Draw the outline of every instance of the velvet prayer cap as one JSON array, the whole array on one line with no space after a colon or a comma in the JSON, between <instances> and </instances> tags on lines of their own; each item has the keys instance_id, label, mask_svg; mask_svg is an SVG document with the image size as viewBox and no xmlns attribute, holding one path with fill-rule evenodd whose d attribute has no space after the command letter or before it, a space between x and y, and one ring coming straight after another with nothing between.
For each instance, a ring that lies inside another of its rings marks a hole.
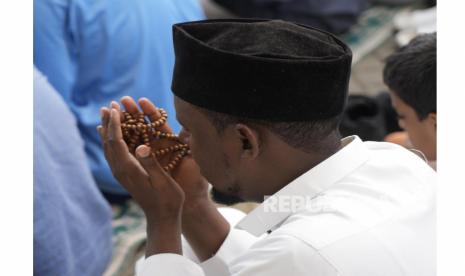
<instances>
[{"instance_id":1,"label":"velvet prayer cap","mask_svg":"<svg viewBox=\"0 0 465 276\"><path fill-rule=\"evenodd\" d=\"M175 65L173 75L172 90L175 95L187 102L205 109L246 118L279 122L308 121L332 118L342 113L346 101L352 56L349 47L331 34L311 27L278 20L232 19L220 19L181 23L173 25L173 37L175 53Z\"/></svg>"}]
</instances>

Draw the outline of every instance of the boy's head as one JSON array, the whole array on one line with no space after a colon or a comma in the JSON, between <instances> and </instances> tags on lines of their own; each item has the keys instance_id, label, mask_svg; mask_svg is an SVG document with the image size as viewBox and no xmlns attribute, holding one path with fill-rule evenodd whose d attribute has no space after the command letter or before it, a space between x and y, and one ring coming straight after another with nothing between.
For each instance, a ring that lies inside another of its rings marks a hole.
<instances>
[{"instance_id":1,"label":"boy's head","mask_svg":"<svg viewBox=\"0 0 465 276\"><path fill-rule=\"evenodd\" d=\"M383 74L385 84L389 87L392 103L398 115L400 126L407 131L413 146L423 152L429 160L436 160L436 33L421 35L412 40L407 46L401 48L387 58L386 64Z\"/></svg>"}]
</instances>

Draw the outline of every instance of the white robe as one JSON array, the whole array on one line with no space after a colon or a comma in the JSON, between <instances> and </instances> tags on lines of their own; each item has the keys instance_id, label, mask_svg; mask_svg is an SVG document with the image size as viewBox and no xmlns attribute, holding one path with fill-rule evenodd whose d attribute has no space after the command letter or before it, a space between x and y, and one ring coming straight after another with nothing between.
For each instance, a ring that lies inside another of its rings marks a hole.
<instances>
[{"instance_id":1,"label":"white robe","mask_svg":"<svg viewBox=\"0 0 465 276\"><path fill-rule=\"evenodd\" d=\"M363 142L356 136L343 138L343 147L336 153L283 188L242 219L230 232L217 253L211 258L202 263L177 254L157 254L139 262L136 275L206 275L213 276L232 275L301 276L305 275L320 276L374 276L378 275L395 276L431 276L436 274L435 259L435 172L425 162L412 152L391 143Z\"/></svg>"}]
</instances>

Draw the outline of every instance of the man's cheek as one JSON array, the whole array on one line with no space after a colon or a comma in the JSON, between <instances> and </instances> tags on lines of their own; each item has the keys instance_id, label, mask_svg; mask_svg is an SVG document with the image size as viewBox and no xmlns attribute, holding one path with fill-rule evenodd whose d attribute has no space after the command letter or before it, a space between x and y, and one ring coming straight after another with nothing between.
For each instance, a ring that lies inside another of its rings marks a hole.
<instances>
[{"instance_id":1,"label":"man's cheek","mask_svg":"<svg viewBox=\"0 0 465 276\"><path fill-rule=\"evenodd\" d=\"M189 144L191 154L194 159L201 169L204 169L206 164L206 161L208 157L208 153L207 153L195 143L195 140L191 139L191 141L190 146Z\"/></svg>"}]
</instances>

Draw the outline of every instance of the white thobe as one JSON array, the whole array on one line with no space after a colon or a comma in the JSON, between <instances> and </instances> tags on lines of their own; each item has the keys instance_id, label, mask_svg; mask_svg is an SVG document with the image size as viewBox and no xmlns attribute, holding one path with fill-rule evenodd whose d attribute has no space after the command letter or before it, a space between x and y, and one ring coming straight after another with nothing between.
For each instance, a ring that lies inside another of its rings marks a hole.
<instances>
[{"instance_id":1,"label":"white thobe","mask_svg":"<svg viewBox=\"0 0 465 276\"><path fill-rule=\"evenodd\" d=\"M199 263L177 254L156 254L138 263L137 275L200 275L218 276L227 275L246 276L252 275L283 276L299 275L326 276L340 275L349 276L374 276L378 275L395 276L424 276L435 275L435 172L415 154L399 146L390 143L362 142L356 135L342 139L343 147L336 153L299 177L270 197L245 217L231 230L216 254L205 262Z\"/></svg>"}]
</instances>

